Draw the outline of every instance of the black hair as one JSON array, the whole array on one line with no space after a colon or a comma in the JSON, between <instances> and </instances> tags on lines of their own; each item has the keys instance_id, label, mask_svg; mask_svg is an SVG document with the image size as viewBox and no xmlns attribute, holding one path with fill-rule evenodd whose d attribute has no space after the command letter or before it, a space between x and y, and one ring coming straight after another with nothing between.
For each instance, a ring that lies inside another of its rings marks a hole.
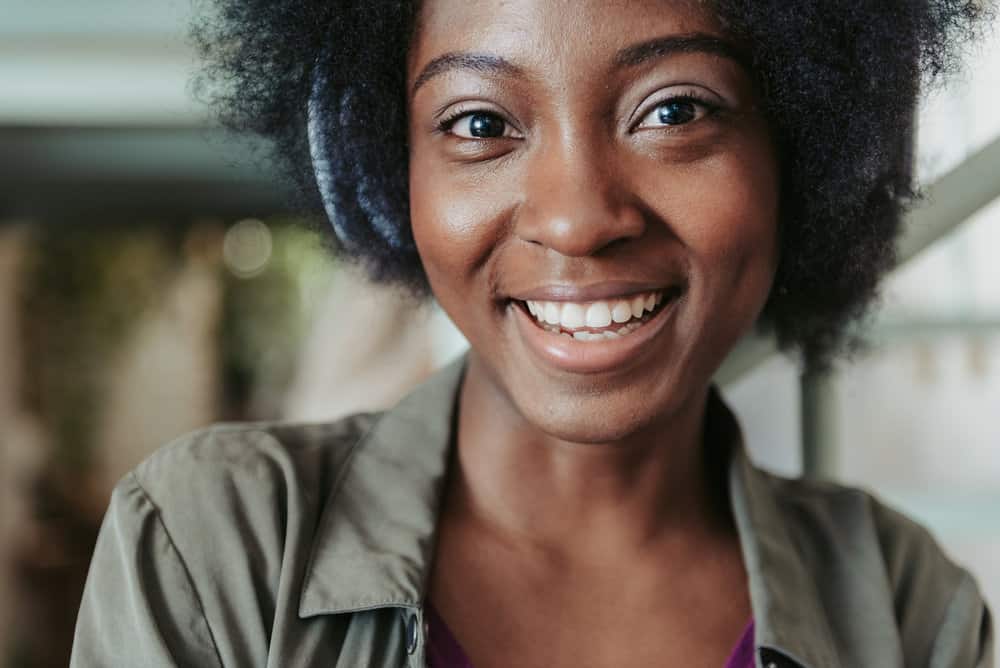
<instances>
[{"instance_id":1,"label":"black hair","mask_svg":"<svg viewBox=\"0 0 1000 668\"><path fill-rule=\"evenodd\" d=\"M892 265L902 216L913 195L909 151L915 106L920 87L955 69L962 47L989 19L978 0L712 0L711 4L728 33L747 48L781 163L781 261L761 322L773 330L782 349L799 349L809 369L821 368L852 339L850 326L861 318L875 297L878 280ZM194 29L194 39L207 64L199 83L227 126L271 139L284 172L293 177L310 209L326 212L336 228L339 253L362 262L373 279L404 286L417 295L429 290L409 227L405 82L407 49L416 13L415 0L214 0L215 12L206 12Z\"/></svg>"}]
</instances>

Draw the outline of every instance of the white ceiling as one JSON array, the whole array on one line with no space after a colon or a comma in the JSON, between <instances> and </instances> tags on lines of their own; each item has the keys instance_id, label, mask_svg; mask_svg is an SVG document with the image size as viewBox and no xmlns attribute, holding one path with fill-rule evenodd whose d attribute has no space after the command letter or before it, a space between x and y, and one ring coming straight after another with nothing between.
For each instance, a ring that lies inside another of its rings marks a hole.
<instances>
[{"instance_id":1,"label":"white ceiling","mask_svg":"<svg viewBox=\"0 0 1000 668\"><path fill-rule=\"evenodd\" d=\"M187 126L204 124L206 113L189 96L188 83L198 64L185 36L193 11L191 0L0 0L0 91L0 126Z\"/></svg>"},{"instance_id":2,"label":"white ceiling","mask_svg":"<svg viewBox=\"0 0 1000 668\"><path fill-rule=\"evenodd\" d=\"M184 26L194 10L189 0L73 0L1 0L0 5L3 20L0 24L0 37L28 35L110 35L119 34L134 35L138 33L149 35L175 34L180 26Z\"/></svg>"}]
</instances>

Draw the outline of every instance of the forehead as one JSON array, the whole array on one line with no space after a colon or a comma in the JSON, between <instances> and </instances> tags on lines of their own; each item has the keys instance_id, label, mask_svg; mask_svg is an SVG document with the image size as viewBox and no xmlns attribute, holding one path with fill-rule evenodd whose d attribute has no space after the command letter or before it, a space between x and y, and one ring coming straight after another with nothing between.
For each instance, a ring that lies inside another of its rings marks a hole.
<instances>
[{"instance_id":1,"label":"forehead","mask_svg":"<svg viewBox=\"0 0 1000 668\"><path fill-rule=\"evenodd\" d=\"M602 60L632 44L669 35L698 34L724 36L719 23L706 0L422 0L410 53L410 75L424 63L444 53L457 52L487 52L508 55L523 66L543 68L553 74L561 67L580 64L582 60Z\"/></svg>"}]
</instances>

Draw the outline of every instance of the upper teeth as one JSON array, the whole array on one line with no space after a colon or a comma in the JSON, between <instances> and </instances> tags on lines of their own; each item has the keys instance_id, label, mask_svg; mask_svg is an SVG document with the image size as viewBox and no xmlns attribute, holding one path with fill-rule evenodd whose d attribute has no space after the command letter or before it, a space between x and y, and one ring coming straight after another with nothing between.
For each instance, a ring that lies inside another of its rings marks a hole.
<instances>
[{"instance_id":1,"label":"upper teeth","mask_svg":"<svg viewBox=\"0 0 1000 668\"><path fill-rule=\"evenodd\" d=\"M662 300L662 292L652 292L631 297L607 301L600 301L584 303L543 301L525 301L529 312L540 322L559 326L564 329L571 330L586 328L605 328L613 323L625 323L634 318L641 318L645 313L653 310Z\"/></svg>"}]
</instances>

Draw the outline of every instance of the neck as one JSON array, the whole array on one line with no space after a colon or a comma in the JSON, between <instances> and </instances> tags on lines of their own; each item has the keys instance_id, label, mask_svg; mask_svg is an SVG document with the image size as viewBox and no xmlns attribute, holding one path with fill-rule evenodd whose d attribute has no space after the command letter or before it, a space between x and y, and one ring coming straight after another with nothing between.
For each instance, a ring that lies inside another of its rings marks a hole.
<instances>
[{"instance_id":1,"label":"neck","mask_svg":"<svg viewBox=\"0 0 1000 668\"><path fill-rule=\"evenodd\" d=\"M574 443L554 438L528 423L472 355L459 399L456 459L451 480L448 508L455 518L511 545L597 562L653 551L673 543L687 543L695 535L710 533L721 528L716 480L709 473L702 444L708 389L693 395L679 410L620 440L607 443Z\"/></svg>"}]
</instances>

